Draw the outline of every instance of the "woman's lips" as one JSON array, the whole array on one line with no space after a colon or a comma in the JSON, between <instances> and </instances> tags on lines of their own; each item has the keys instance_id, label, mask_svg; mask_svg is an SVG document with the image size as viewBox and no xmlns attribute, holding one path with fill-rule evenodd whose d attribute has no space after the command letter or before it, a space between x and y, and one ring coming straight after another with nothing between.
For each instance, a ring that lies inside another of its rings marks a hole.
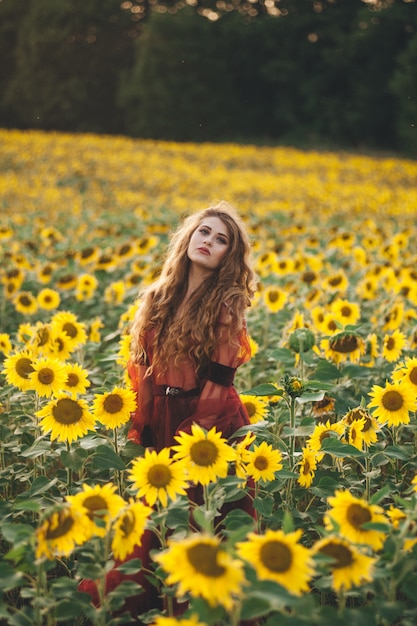
<instances>
[{"instance_id":1,"label":"woman's lips","mask_svg":"<svg viewBox=\"0 0 417 626\"><path fill-rule=\"evenodd\" d=\"M208 256L209 254L210 256L210 251L206 248L198 248L197 250L201 253Z\"/></svg>"}]
</instances>

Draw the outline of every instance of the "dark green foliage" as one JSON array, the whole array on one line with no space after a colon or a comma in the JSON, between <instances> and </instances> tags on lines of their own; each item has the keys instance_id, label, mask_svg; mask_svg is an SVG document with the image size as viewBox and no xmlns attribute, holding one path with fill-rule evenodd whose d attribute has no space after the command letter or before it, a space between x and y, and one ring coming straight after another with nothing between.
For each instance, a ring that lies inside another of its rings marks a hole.
<instances>
[{"instance_id":1,"label":"dark green foliage","mask_svg":"<svg viewBox=\"0 0 417 626\"><path fill-rule=\"evenodd\" d=\"M259 13L253 20L239 11L226 12L218 21L209 21L190 8L165 12L149 11L147 2L139 3L147 19L139 20L118 0L0 0L0 50L3 61L0 68L0 125L73 131L124 133L135 136L182 141L233 141L292 144L301 147L314 147L395 150L414 157L417 153L417 89L415 67L417 52L417 4L398 0L382 10L358 0L280 0L280 17L269 17L256 2Z\"/></svg>"}]
</instances>

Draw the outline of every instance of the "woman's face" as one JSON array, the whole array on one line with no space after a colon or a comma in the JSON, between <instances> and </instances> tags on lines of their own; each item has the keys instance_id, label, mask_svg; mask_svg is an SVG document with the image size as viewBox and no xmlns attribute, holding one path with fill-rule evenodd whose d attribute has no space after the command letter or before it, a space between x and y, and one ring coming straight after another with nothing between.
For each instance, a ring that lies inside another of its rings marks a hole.
<instances>
[{"instance_id":1,"label":"woman's face","mask_svg":"<svg viewBox=\"0 0 417 626\"><path fill-rule=\"evenodd\" d=\"M192 234L187 251L188 257L192 263L207 271L213 271L218 268L230 245L230 236L226 224L218 217L213 216L204 218L197 229Z\"/></svg>"}]
</instances>

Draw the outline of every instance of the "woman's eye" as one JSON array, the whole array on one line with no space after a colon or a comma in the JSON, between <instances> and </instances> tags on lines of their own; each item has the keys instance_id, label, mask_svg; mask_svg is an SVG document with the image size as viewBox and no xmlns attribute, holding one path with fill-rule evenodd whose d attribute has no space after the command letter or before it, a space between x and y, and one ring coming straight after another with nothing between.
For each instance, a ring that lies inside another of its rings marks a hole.
<instances>
[{"instance_id":1,"label":"woman's eye","mask_svg":"<svg viewBox=\"0 0 417 626\"><path fill-rule=\"evenodd\" d=\"M227 243L227 241L225 239L220 237L219 239L218 237L218 241L222 244L226 245Z\"/></svg>"}]
</instances>

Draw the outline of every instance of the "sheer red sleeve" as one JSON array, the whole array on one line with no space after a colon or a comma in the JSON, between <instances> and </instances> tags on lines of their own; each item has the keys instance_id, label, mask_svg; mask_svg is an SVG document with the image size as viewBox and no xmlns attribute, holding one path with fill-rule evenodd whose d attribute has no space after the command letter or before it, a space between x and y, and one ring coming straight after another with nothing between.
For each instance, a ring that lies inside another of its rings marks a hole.
<instances>
[{"instance_id":1,"label":"sheer red sleeve","mask_svg":"<svg viewBox=\"0 0 417 626\"><path fill-rule=\"evenodd\" d=\"M208 431L214 426L221 431L227 430L228 420L231 416L231 412L236 410L236 401L230 402L230 393L237 367L248 361L251 355L249 339L244 321L240 330L235 337L229 337L227 325L227 316L230 314L225 306L218 327L218 343L208 367L208 372L200 394L196 410L193 415L182 422L177 429L177 433L181 431L190 432L192 424L196 423Z\"/></svg>"},{"instance_id":2,"label":"sheer red sleeve","mask_svg":"<svg viewBox=\"0 0 417 626\"><path fill-rule=\"evenodd\" d=\"M131 415L131 428L128 434L128 438L136 443L146 446L153 446L150 430L151 416L153 399L151 378L145 375L148 367L147 364L139 364L129 361L127 367L128 373L131 383L132 389L137 393L137 408Z\"/></svg>"}]
</instances>

